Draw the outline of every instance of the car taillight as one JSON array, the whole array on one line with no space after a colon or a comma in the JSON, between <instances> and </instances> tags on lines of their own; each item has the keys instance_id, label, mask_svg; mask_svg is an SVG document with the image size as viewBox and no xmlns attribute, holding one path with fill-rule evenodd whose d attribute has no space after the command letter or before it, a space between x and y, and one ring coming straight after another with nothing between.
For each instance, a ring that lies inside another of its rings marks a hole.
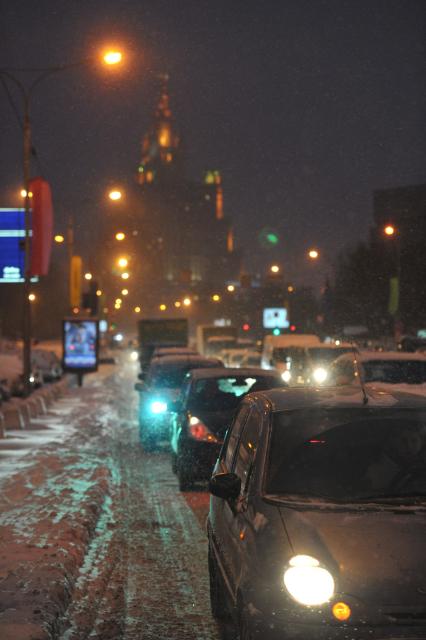
<instances>
[{"instance_id":1,"label":"car taillight","mask_svg":"<svg viewBox=\"0 0 426 640\"><path fill-rule=\"evenodd\" d=\"M189 435L194 439L200 441L215 443L219 442L218 438L212 433L204 423L195 416L191 416L189 420Z\"/></svg>"}]
</instances>

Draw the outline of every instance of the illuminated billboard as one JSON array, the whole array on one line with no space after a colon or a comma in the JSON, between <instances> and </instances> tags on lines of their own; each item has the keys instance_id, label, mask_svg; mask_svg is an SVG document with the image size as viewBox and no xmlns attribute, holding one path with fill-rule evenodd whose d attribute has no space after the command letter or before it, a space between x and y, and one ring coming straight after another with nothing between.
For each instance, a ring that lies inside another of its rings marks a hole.
<instances>
[{"instance_id":1,"label":"illuminated billboard","mask_svg":"<svg viewBox=\"0 0 426 640\"><path fill-rule=\"evenodd\" d=\"M263 311L263 327L266 329L272 329L276 328L281 329L287 329L290 325L288 318L288 313L286 308L265 308Z\"/></svg>"},{"instance_id":2,"label":"illuminated billboard","mask_svg":"<svg viewBox=\"0 0 426 640\"><path fill-rule=\"evenodd\" d=\"M63 367L65 371L83 373L97 370L98 366L98 357L99 329L98 320L90 319L77 319L71 318L63 320Z\"/></svg>"},{"instance_id":3,"label":"illuminated billboard","mask_svg":"<svg viewBox=\"0 0 426 640\"><path fill-rule=\"evenodd\" d=\"M15 283L24 281L25 265L25 210L21 208L0 208L0 283Z\"/></svg>"}]
</instances>

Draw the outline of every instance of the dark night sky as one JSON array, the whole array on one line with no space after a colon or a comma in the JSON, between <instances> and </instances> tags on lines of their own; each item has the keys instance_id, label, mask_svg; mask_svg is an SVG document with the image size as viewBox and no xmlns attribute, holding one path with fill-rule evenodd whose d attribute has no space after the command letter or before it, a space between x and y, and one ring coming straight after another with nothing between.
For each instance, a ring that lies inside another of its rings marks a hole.
<instances>
[{"instance_id":1,"label":"dark night sky","mask_svg":"<svg viewBox=\"0 0 426 640\"><path fill-rule=\"evenodd\" d=\"M72 211L80 224L80 241L84 243L85 214L102 215L98 204L109 181L133 178L139 158L140 138L147 127L156 97L152 72L170 71L173 107L186 148L188 173L198 178L206 168L219 168L223 173L226 213L235 220L238 243L247 251L246 267L260 268L279 258L294 281L319 282L313 273L322 274L344 245L366 237L372 219L372 189L425 182L426 144L424 129L426 90L424 58L426 1L422 0L215 0L36 0L0 0L0 67L42 66L78 60L112 38L131 50L128 69L111 78L101 69L80 69L61 74L45 82L34 96L32 112L34 139L45 176L51 181L57 213L56 228L62 229L66 214ZM15 203L12 195L21 181L20 132L3 90L0 103L0 207ZM265 226L275 227L282 239L279 251L269 253L260 248L256 235ZM323 250L323 266L307 265L304 252L312 244Z\"/></svg>"}]
</instances>

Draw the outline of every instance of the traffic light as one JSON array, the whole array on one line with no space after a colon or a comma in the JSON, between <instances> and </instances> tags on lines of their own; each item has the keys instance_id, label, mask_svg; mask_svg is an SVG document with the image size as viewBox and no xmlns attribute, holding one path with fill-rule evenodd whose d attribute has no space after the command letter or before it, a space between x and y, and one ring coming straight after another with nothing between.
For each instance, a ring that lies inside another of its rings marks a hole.
<instances>
[{"instance_id":1,"label":"traffic light","mask_svg":"<svg viewBox=\"0 0 426 640\"><path fill-rule=\"evenodd\" d=\"M250 325L248 323L244 323L242 327L243 331L249 331L250 329Z\"/></svg>"},{"instance_id":2,"label":"traffic light","mask_svg":"<svg viewBox=\"0 0 426 640\"><path fill-rule=\"evenodd\" d=\"M273 333L274 336L278 336L282 333L281 332L279 328L274 328L272 333Z\"/></svg>"},{"instance_id":3,"label":"traffic light","mask_svg":"<svg viewBox=\"0 0 426 640\"><path fill-rule=\"evenodd\" d=\"M292 332L296 331L296 325L292 324L291 326L290 324L290 331Z\"/></svg>"}]
</instances>

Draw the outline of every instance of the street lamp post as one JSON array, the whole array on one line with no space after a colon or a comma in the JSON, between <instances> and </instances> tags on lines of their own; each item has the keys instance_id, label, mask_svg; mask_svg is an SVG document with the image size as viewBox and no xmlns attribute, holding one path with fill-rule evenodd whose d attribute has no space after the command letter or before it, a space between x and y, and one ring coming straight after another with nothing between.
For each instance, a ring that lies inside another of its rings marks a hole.
<instances>
[{"instance_id":1,"label":"street lamp post","mask_svg":"<svg viewBox=\"0 0 426 640\"><path fill-rule=\"evenodd\" d=\"M28 88L14 75L10 69L0 69L0 78L9 98L9 93L6 80L11 81L21 93L23 106L23 172L25 196L25 228L24 261L23 310L23 321L22 325L23 339L24 395L28 396L31 391L30 377L31 369L31 302L29 298L31 281L31 257L30 236L31 232L30 211L30 195L29 191L30 175L30 164L32 147L31 134L30 108L32 95L37 86L45 79L57 73L90 64L94 60L91 56L79 62L42 69L16 69L23 72L27 71L38 73ZM120 52L110 51L104 54L103 58L105 65L114 65L121 62L122 56Z\"/></svg>"}]
</instances>

